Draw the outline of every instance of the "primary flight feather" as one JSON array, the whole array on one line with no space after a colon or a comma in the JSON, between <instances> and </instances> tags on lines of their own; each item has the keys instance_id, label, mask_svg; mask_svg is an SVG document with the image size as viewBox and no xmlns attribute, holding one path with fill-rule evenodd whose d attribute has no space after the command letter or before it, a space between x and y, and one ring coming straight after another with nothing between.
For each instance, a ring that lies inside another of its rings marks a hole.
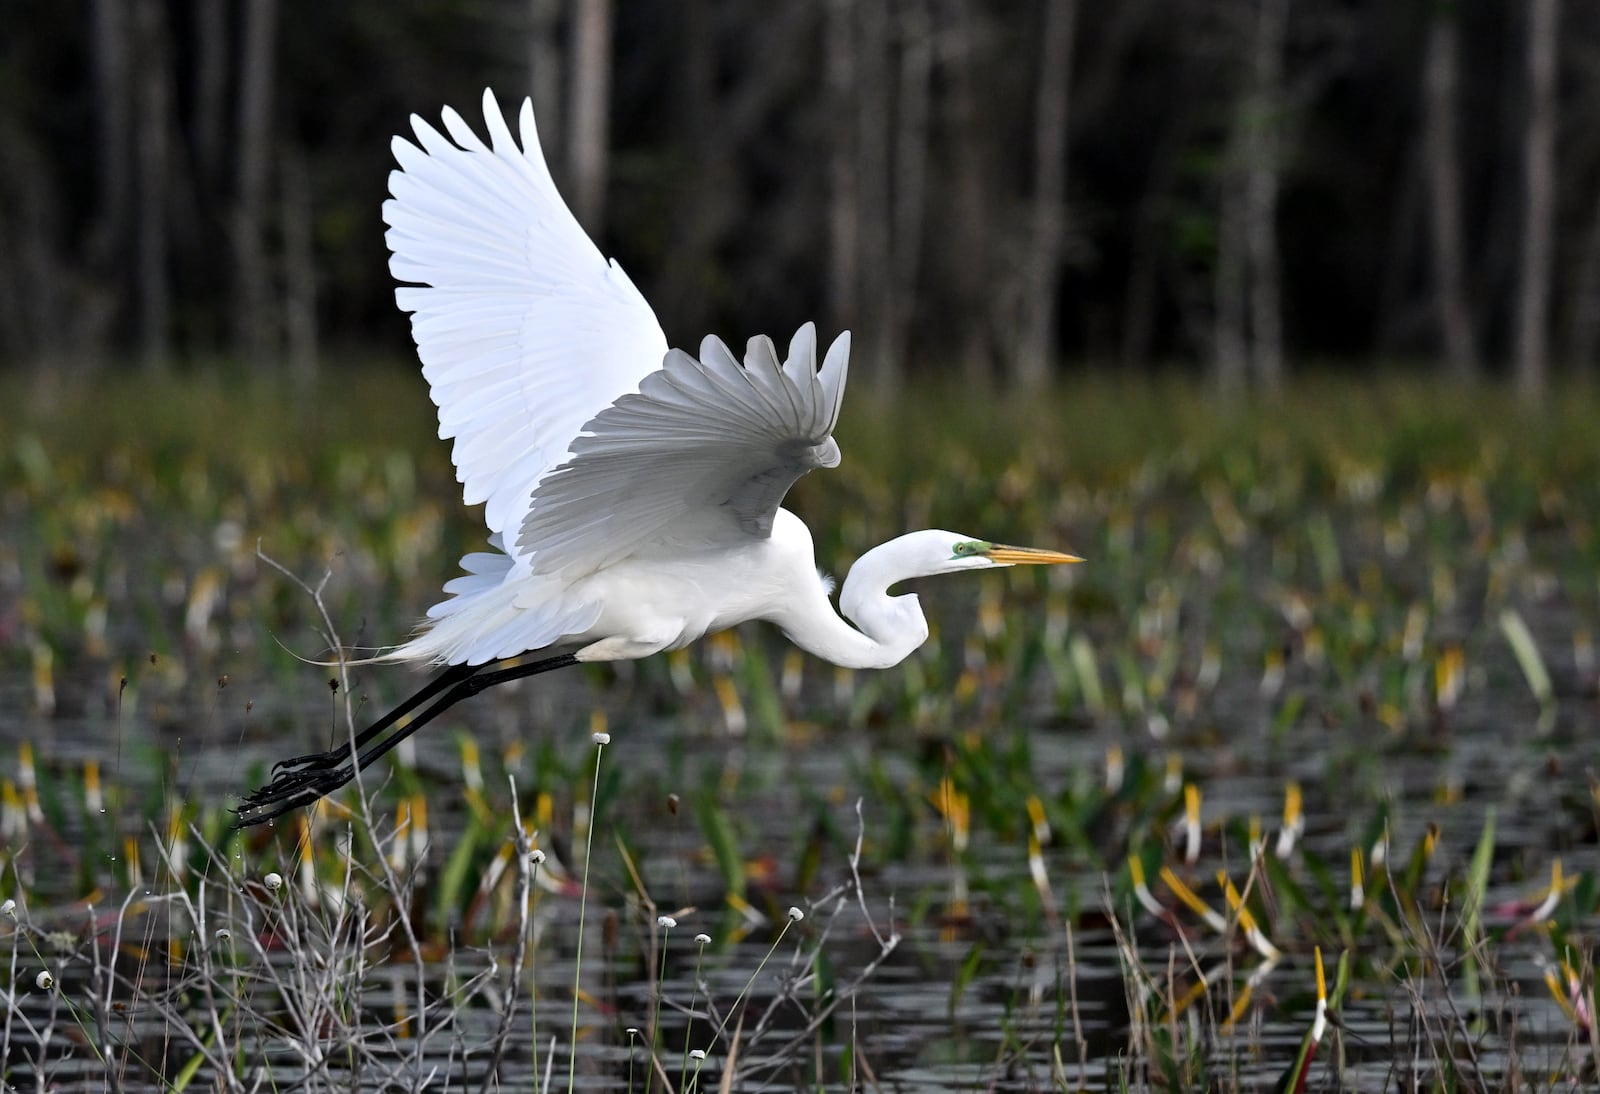
<instances>
[{"instance_id":1,"label":"primary flight feather","mask_svg":"<svg viewBox=\"0 0 1600 1094\"><path fill-rule=\"evenodd\" d=\"M741 361L715 336L702 341L698 358L670 349L649 305L617 264L604 258L562 201L543 159L531 104L523 101L514 138L492 93L483 98L487 145L453 109L443 110L444 134L413 116L415 143L397 136L385 220L399 307L410 314L418 352L467 503L484 503L492 551L469 554L417 635L374 660L431 662L447 668L417 694L338 748L280 763L270 784L243 798L240 823L261 822L329 793L453 703L495 684L576 663L645 657L750 619L768 619L803 649L846 667L883 668L902 661L927 638L927 624L915 595L890 596L888 587L908 578L967 569L1080 561L1062 552L1010 547L939 529L909 533L866 552L851 570L840 593L841 619L818 575L809 529L780 503L798 477L841 460L834 437L847 375L849 333L836 337L818 368L816 331L807 323L794 335L782 360L768 337L751 338ZM547 656L497 668L534 650Z\"/></svg>"}]
</instances>

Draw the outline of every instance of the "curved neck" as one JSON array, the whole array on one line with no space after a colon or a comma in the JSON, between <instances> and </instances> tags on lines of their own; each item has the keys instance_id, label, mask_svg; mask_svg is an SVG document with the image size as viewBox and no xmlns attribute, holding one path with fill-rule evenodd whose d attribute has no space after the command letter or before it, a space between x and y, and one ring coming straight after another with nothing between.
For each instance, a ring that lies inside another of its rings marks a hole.
<instances>
[{"instance_id":1,"label":"curved neck","mask_svg":"<svg viewBox=\"0 0 1600 1094\"><path fill-rule=\"evenodd\" d=\"M819 585L814 599L807 596L805 604L793 605L780 624L791 641L807 651L845 668L882 669L898 664L924 643L928 634L928 624L915 594L888 596L888 587L908 576L885 553L886 544L867 551L850 571L840 594L840 610L861 629L854 628L836 613Z\"/></svg>"}]
</instances>

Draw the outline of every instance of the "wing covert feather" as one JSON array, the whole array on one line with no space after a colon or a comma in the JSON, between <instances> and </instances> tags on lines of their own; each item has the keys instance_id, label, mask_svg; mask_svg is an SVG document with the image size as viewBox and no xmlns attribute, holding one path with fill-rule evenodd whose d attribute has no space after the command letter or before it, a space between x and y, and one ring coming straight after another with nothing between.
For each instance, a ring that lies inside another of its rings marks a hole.
<instances>
[{"instance_id":1,"label":"wing covert feather","mask_svg":"<svg viewBox=\"0 0 1600 1094\"><path fill-rule=\"evenodd\" d=\"M530 557L534 573L582 574L666 540L713 545L769 535L776 510L792 484L809 470L838 465L840 452L832 438L847 372L849 334L841 334L830 347L821 371L817 370L815 327L806 323L791 340L787 362L780 363L769 339L752 339L742 366L718 338L704 340L699 360L675 349L667 354L662 368L641 379L638 392L624 395L598 413L571 445L571 458L541 479L516 543Z\"/></svg>"}]
</instances>

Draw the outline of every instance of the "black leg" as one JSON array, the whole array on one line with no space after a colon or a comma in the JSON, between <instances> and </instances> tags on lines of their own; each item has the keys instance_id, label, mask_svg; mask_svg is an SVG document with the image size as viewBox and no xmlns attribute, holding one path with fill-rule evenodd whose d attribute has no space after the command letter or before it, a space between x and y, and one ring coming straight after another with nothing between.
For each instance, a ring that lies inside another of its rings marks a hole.
<instances>
[{"instance_id":1,"label":"black leg","mask_svg":"<svg viewBox=\"0 0 1600 1094\"><path fill-rule=\"evenodd\" d=\"M454 704L497 684L534 675L578 663L574 655L564 655L499 670L484 671L497 662L482 666L451 665L427 685L346 744L331 751L292 758L274 765L274 778L269 784L245 796L236 812L236 827L244 827L268 821L326 795L348 783L358 770L363 770ZM364 752L359 751L401 719L442 692L442 696L419 715L394 730ZM353 767L349 762L353 754L357 758Z\"/></svg>"},{"instance_id":2,"label":"black leg","mask_svg":"<svg viewBox=\"0 0 1600 1094\"><path fill-rule=\"evenodd\" d=\"M273 766L274 775L285 769L311 770L335 767L349 757L352 749L359 750L384 730L449 686L488 666L473 666L461 664L448 666L423 687L355 737L353 745L348 741L326 752L298 756L276 762Z\"/></svg>"}]
</instances>

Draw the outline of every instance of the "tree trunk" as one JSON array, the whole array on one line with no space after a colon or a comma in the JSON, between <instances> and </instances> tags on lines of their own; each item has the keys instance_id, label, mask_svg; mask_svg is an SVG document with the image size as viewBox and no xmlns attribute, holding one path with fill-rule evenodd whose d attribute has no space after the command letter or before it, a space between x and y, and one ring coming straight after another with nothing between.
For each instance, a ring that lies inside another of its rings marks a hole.
<instances>
[{"instance_id":1,"label":"tree trunk","mask_svg":"<svg viewBox=\"0 0 1600 1094\"><path fill-rule=\"evenodd\" d=\"M1276 228L1281 152L1281 116L1285 101L1282 73L1289 0L1252 0L1253 24L1246 82L1234 105L1223 169L1217 264L1215 273L1214 372L1219 389L1232 394L1242 389L1248 376L1267 391L1281 386L1283 367L1280 272Z\"/></svg>"},{"instance_id":2,"label":"tree trunk","mask_svg":"<svg viewBox=\"0 0 1600 1094\"><path fill-rule=\"evenodd\" d=\"M861 63L856 70L856 147L859 203L859 259L863 270L871 273L858 281L860 328L856 333L853 352L867 368L874 387L881 391L893 391L892 363L898 349L893 345L894 289L891 258L893 205L891 155L893 140L890 29L888 0L869 0L856 8L855 30Z\"/></svg>"},{"instance_id":3,"label":"tree trunk","mask_svg":"<svg viewBox=\"0 0 1600 1094\"><path fill-rule=\"evenodd\" d=\"M1023 301L1022 332L1015 367L1016 384L1023 389L1039 389L1048 383L1057 327L1057 297L1064 240L1071 75L1077 0L1043 0L1044 18L1035 101L1032 236Z\"/></svg>"},{"instance_id":4,"label":"tree trunk","mask_svg":"<svg viewBox=\"0 0 1600 1094\"><path fill-rule=\"evenodd\" d=\"M1547 385L1547 331L1550 288L1553 222L1555 203L1556 51L1560 9L1559 0L1529 0L1527 38L1528 117L1524 137L1524 194L1522 244L1516 330L1515 382L1518 395L1527 402L1542 401Z\"/></svg>"},{"instance_id":5,"label":"tree trunk","mask_svg":"<svg viewBox=\"0 0 1600 1094\"><path fill-rule=\"evenodd\" d=\"M612 59L612 0L577 0L574 11L568 149L572 183L572 205L577 218L593 238L599 239L603 229L608 176L611 69Z\"/></svg>"},{"instance_id":6,"label":"tree trunk","mask_svg":"<svg viewBox=\"0 0 1600 1094\"><path fill-rule=\"evenodd\" d=\"M674 106L675 161L680 165L669 173L674 213L666 227L667 246L657 273L659 288L653 295L660 310L687 331L707 332L715 321L716 256L719 244L746 211L736 197L743 192L736 175L740 158L724 154L729 145L728 114L722 109L717 82L717 23L711 0L682 0L675 29L678 76L669 92Z\"/></svg>"},{"instance_id":7,"label":"tree trunk","mask_svg":"<svg viewBox=\"0 0 1600 1094\"><path fill-rule=\"evenodd\" d=\"M1576 281L1571 294L1571 315L1566 350L1566 359L1570 367L1590 377L1595 370L1595 357L1600 348L1600 200L1593 208Z\"/></svg>"},{"instance_id":8,"label":"tree trunk","mask_svg":"<svg viewBox=\"0 0 1600 1094\"><path fill-rule=\"evenodd\" d=\"M1429 220L1436 313L1450 375L1459 382L1472 382L1478 373L1477 353L1465 286L1462 201L1460 183L1461 170L1456 122L1459 46L1456 9L1450 4L1437 3L1430 21L1426 49L1424 81L1424 138L1429 197Z\"/></svg>"},{"instance_id":9,"label":"tree trunk","mask_svg":"<svg viewBox=\"0 0 1600 1094\"><path fill-rule=\"evenodd\" d=\"M1187 112L1180 106L1174 110L1178 116L1164 123L1169 128L1156 139L1148 180L1135 212L1128 260L1129 270L1123 295L1118 359L1126 372L1151 365L1157 322L1157 296L1162 272L1171 260L1169 241L1175 188L1182 151L1188 138Z\"/></svg>"},{"instance_id":10,"label":"tree trunk","mask_svg":"<svg viewBox=\"0 0 1600 1094\"><path fill-rule=\"evenodd\" d=\"M1235 104L1236 115L1225 152L1220 181L1217 251L1213 282L1212 370L1215 384L1223 394L1232 397L1242 392L1246 383L1248 367L1246 272L1248 247L1248 206L1245 181L1239 169L1247 147L1241 116L1245 107Z\"/></svg>"},{"instance_id":11,"label":"tree trunk","mask_svg":"<svg viewBox=\"0 0 1600 1094\"><path fill-rule=\"evenodd\" d=\"M902 0L899 9L900 63L895 130L892 247L893 310L890 342L891 354L879 386L889 393L897 392L903 384L905 358L910 348L922 254L927 182L934 33L928 0Z\"/></svg>"},{"instance_id":12,"label":"tree trunk","mask_svg":"<svg viewBox=\"0 0 1600 1094\"><path fill-rule=\"evenodd\" d=\"M203 2L194 6L195 75L193 117L195 170L201 192L213 193L227 170L225 111L229 62L229 3Z\"/></svg>"},{"instance_id":13,"label":"tree trunk","mask_svg":"<svg viewBox=\"0 0 1600 1094\"><path fill-rule=\"evenodd\" d=\"M975 390L990 387L994 380L989 325L992 316L989 250L992 237L989 225L985 143L981 113L977 56L979 44L970 0L948 0L949 14L942 34L948 98L947 140L953 162L954 219L946 236L953 263L951 291L960 313L955 321L960 332L956 342L956 359L966 383Z\"/></svg>"},{"instance_id":14,"label":"tree trunk","mask_svg":"<svg viewBox=\"0 0 1600 1094\"><path fill-rule=\"evenodd\" d=\"M1284 371L1277 213L1282 155L1282 115L1284 110L1283 67L1289 0L1261 0L1257 19L1253 63L1253 103L1246 123L1250 134L1246 205L1246 227L1249 262L1251 341L1251 364L1255 380L1268 392L1280 389Z\"/></svg>"},{"instance_id":15,"label":"tree trunk","mask_svg":"<svg viewBox=\"0 0 1600 1094\"><path fill-rule=\"evenodd\" d=\"M126 0L93 0L91 6L93 83L95 91L94 114L97 124L95 136L96 206L87 246L88 258L96 273L110 280L120 280L119 271L126 266L129 252L132 150L130 108L132 101L128 51L131 39Z\"/></svg>"},{"instance_id":16,"label":"tree trunk","mask_svg":"<svg viewBox=\"0 0 1600 1094\"><path fill-rule=\"evenodd\" d=\"M135 83L135 158L137 207L135 224L136 284L136 338L141 360L147 369L164 370L170 362L170 287L168 266L169 238L167 219L169 140L172 106L169 45L163 5L159 0L139 0L134 9L137 75Z\"/></svg>"},{"instance_id":17,"label":"tree trunk","mask_svg":"<svg viewBox=\"0 0 1600 1094\"><path fill-rule=\"evenodd\" d=\"M274 334L271 277L265 242L273 128L272 124L273 78L278 0L248 0L244 8L237 125L236 195L232 219L232 238L234 258L233 333L236 352L247 362L265 363L273 350Z\"/></svg>"},{"instance_id":18,"label":"tree trunk","mask_svg":"<svg viewBox=\"0 0 1600 1094\"><path fill-rule=\"evenodd\" d=\"M831 139L828 149L829 207L828 297L833 324L838 327L852 326L857 320L858 285L860 275L858 222L860 202L860 183L854 145L855 127L835 124L830 127ZM856 68L854 21L854 0L828 0L825 11L824 36L824 77L830 108L827 115L833 119L854 118Z\"/></svg>"},{"instance_id":19,"label":"tree trunk","mask_svg":"<svg viewBox=\"0 0 1600 1094\"><path fill-rule=\"evenodd\" d=\"M97 342L110 317L110 308L105 305L112 291L93 296L71 293L74 270L64 262L52 230L60 219L59 197L49 163L25 140L8 155L0 181L6 200L0 203L0 364L15 356L45 366L38 374L56 376L104 347ZM8 109L0 106L0 126L10 126L14 120L4 116ZM93 307L85 309L85 297Z\"/></svg>"},{"instance_id":20,"label":"tree trunk","mask_svg":"<svg viewBox=\"0 0 1600 1094\"><path fill-rule=\"evenodd\" d=\"M562 59L558 39L561 10L561 0L522 0L527 13L526 44L528 93L533 102L542 151L558 182L565 181L563 138L561 123Z\"/></svg>"},{"instance_id":21,"label":"tree trunk","mask_svg":"<svg viewBox=\"0 0 1600 1094\"><path fill-rule=\"evenodd\" d=\"M290 147L281 157L280 184L281 206L280 220L283 243L283 264L285 348L291 377L300 385L309 385L318 373L318 339L316 313L317 289L313 234L314 214L309 173L305 155L296 147Z\"/></svg>"}]
</instances>

